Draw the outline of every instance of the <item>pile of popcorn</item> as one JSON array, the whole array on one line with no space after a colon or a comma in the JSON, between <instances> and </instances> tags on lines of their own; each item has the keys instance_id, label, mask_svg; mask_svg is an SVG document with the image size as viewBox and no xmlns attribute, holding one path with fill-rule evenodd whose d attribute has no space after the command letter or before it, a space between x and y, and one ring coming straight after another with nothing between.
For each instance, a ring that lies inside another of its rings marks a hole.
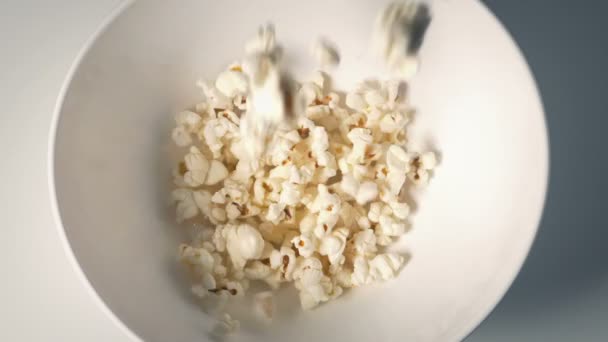
<instances>
[{"instance_id":1,"label":"pile of popcorn","mask_svg":"<svg viewBox=\"0 0 608 342\"><path fill-rule=\"evenodd\" d=\"M260 158L255 160L248 157L239 125L247 107L248 78L237 63L220 73L215 83L199 82L206 99L192 109L176 114L172 139L185 153L173 172L176 189L172 193L178 222L210 222L209 228L201 229L191 243L179 246L180 259L190 270L196 282L192 289L197 296L244 296L252 281L264 282L272 289L278 289L282 283L293 283L298 290L302 308L309 309L339 296L347 289L393 278L403 266L404 257L383 250L406 232L409 206L399 198L406 184L425 185L436 163L434 152L419 153L406 150L405 130L411 111L399 90L399 82L364 81L344 97L328 89L328 75L318 71L310 82L301 83L298 93L306 102L305 114L297 119L293 127L282 127L275 132Z\"/></svg>"}]
</instances>

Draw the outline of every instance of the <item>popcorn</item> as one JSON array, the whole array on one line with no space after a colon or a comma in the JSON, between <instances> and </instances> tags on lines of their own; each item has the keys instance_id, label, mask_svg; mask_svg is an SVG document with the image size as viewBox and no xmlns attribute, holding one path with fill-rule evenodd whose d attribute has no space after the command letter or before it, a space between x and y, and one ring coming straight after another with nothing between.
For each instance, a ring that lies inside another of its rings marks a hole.
<instances>
[{"instance_id":1,"label":"popcorn","mask_svg":"<svg viewBox=\"0 0 608 342\"><path fill-rule=\"evenodd\" d=\"M432 152L428 152L421 155L412 158L411 163L411 171L407 173L408 178L416 185L423 185L427 183L429 178L429 171L433 170L437 164L436 155Z\"/></svg>"},{"instance_id":2,"label":"popcorn","mask_svg":"<svg viewBox=\"0 0 608 342\"><path fill-rule=\"evenodd\" d=\"M371 255L377 251L376 242L376 237L373 230L369 229L365 229L360 231L354 235L354 245L356 252L360 255Z\"/></svg>"},{"instance_id":3,"label":"popcorn","mask_svg":"<svg viewBox=\"0 0 608 342\"><path fill-rule=\"evenodd\" d=\"M377 198L378 194L378 188L377 184L371 181L365 181L361 183L351 174L344 174L340 186L343 192L349 195L356 200L359 205L364 205Z\"/></svg>"},{"instance_id":4,"label":"popcorn","mask_svg":"<svg viewBox=\"0 0 608 342\"><path fill-rule=\"evenodd\" d=\"M173 141L174 141L177 146L184 147L189 145L193 142L191 137L190 134L186 128L186 127L180 125L174 128L171 135Z\"/></svg>"},{"instance_id":5,"label":"popcorn","mask_svg":"<svg viewBox=\"0 0 608 342\"><path fill-rule=\"evenodd\" d=\"M190 111L181 111L175 115L175 120L177 127L181 127L183 130L189 134L198 132L202 125L202 119L200 115L194 112Z\"/></svg>"},{"instance_id":6,"label":"popcorn","mask_svg":"<svg viewBox=\"0 0 608 342\"><path fill-rule=\"evenodd\" d=\"M388 169L388 173L386 178L390 193L395 195L399 193L406 179L406 175L410 169L409 162L409 157L405 151L399 145L391 145L387 152L386 158Z\"/></svg>"},{"instance_id":7,"label":"popcorn","mask_svg":"<svg viewBox=\"0 0 608 342\"><path fill-rule=\"evenodd\" d=\"M371 276L375 279L386 280L394 278L399 269L401 268L404 263L404 259L402 256L392 253L387 253L378 255L373 259L369 263L369 271Z\"/></svg>"},{"instance_id":8,"label":"popcorn","mask_svg":"<svg viewBox=\"0 0 608 342\"><path fill-rule=\"evenodd\" d=\"M358 255L353 260L353 271L351 281L354 286L360 286L364 285L369 284L373 281L373 279L370 274L369 262L364 256Z\"/></svg>"},{"instance_id":9,"label":"popcorn","mask_svg":"<svg viewBox=\"0 0 608 342\"><path fill-rule=\"evenodd\" d=\"M184 157L185 165L187 170L184 175L184 182L188 185L192 187L197 187L205 183L210 166L207 160L197 147L191 145L190 152Z\"/></svg>"},{"instance_id":10,"label":"popcorn","mask_svg":"<svg viewBox=\"0 0 608 342\"><path fill-rule=\"evenodd\" d=\"M294 272L294 279L299 280L299 284L303 285L305 287L317 284L319 283L324 275L323 272L323 268L322 264L320 260L314 257L305 257L300 260Z\"/></svg>"},{"instance_id":11,"label":"popcorn","mask_svg":"<svg viewBox=\"0 0 608 342\"><path fill-rule=\"evenodd\" d=\"M186 189L175 189L171 194L172 202L177 202L176 211L176 221L180 223L188 219L190 219L199 214L199 210L194 200L193 191Z\"/></svg>"},{"instance_id":12,"label":"popcorn","mask_svg":"<svg viewBox=\"0 0 608 342\"><path fill-rule=\"evenodd\" d=\"M211 214L210 216L214 221L222 223L226 221L227 217L227 215L226 210L225 210L221 208L214 208L211 210Z\"/></svg>"},{"instance_id":13,"label":"popcorn","mask_svg":"<svg viewBox=\"0 0 608 342\"><path fill-rule=\"evenodd\" d=\"M347 158L347 162L354 164L358 163L360 164L365 162L366 156L366 148L373 143L373 139L371 135L371 130L364 128L354 128L349 132L347 136L349 140L354 144L351 151Z\"/></svg>"},{"instance_id":14,"label":"popcorn","mask_svg":"<svg viewBox=\"0 0 608 342\"><path fill-rule=\"evenodd\" d=\"M331 264L341 264L344 259L342 254L344 250L349 232L346 228L341 228L333 231L329 234L325 235L321 240L319 250L319 254L328 256L329 260Z\"/></svg>"},{"instance_id":15,"label":"popcorn","mask_svg":"<svg viewBox=\"0 0 608 342\"><path fill-rule=\"evenodd\" d=\"M230 315L226 313L221 319L219 319L213 329L212 333L217 336L229 335L234 334L240 330L240 321L233 319Z\"/></svg>"},{"instance_id":16,"label":"popcorn","mask_svg":"<svg viewBox=\"0 0 608 342\"><path fill-rule=\"evenodd\" d=\"M261 26L258 30L257 35L246 43L245 50L248 55L263 53L271 53L276 50L281 48L277 45L274 27L271 23L264 26Z\"/></svg>"},{"instance_id":17,"label":"popcorn","mask_svg":"<svg viewBox=\"0 0 608 342\"><path fill-rule=\"evenodd\" d=\"M362 112L367 106L367 105L364 98L361 94L355 92L351 92L347 94L345 101L347 106L357 111L358 112Z\"/></svg>"},{"instance_id":18,"label":"popcorn","mask_svg":"<svg viewBox=\"0 0 608 342\"><path fill-rule=\"evenodd\" d=\"M401 113L397 112L393 112L383 116L379 124L380 131L384 133L394 133L402 130L405 125L407 124L408 120L406 116Z\"/></svg>"},{"instance_id":19,"label":"popcorn","mask_svg":"<svg viewBox=\"0 0 608 342\"><path fill-rule=\"evenodd\" d=\"M340 61L340 56L338 51L334 44L326 39L321 37L316 40L311 47L311 51L312 55L319 65L323 67L332 67L337 65Z\"/></svg>"},{"instance_id":20,"label":"popcorn","mask_svg":"<svg viewBox=\"0 0 608 342\"><path fill-rule=\"evenodd\" d=\"M220 162L216 160L212 160L210 164L207 176L205 181L205 185L214 185L225 179L228 175L228 171L225 165Z\"/></svg>"},{"instance_id":21,"label":"popcorn","mask_svg":"<svg viewBox=\"0 0 608 342\"><path fill-rule=\"evenodd\" d=\"M242 224L238 226L234 225L226 225L223 230L223 236L226 242L226 249L232 261L233 266L237 269L242 269L245 265L246 261L252 259L256 259L260 257L264 246L264 240L258 230L247 224Z\"/></svg>"},{"instance_id":22,"label":"popcorn","mask_svg":"<svg viewBox=\"0 0 608 342\"><path fill-rule=\"evenodd\" d=\"M292 279L292 274L295 268L296 264L296 259L295 252L291 248L283 246L280 250L276 250L271 253L270 258L270 266L271 268L279 271L283 279L288 280L288 281Z\"/></svg>"},{"instance_id":23,"label":"popcorn","mask_svg":"<svg viewBox=\"0 0 608 342\"><path fill-rule=\"evenodd\" d=\"M265 283L274 290L287 281L298 289L301 307L307 310L340 296L346 289L394 278L405 262L403 257L383 250L406 232L410 207L399 197L406 181L419 185L425 184L438 162L434 152L416 153L405 148L405 128L409 121L410 109L397 81L382 82L371 80L362 82L342 100L338 92L332 91L326 74L319 72L298 88L283 70L280 61L282 50L276 39L273 26L261 27L256 37L246 47L247 55L242 64L233 64L212 82L199 82L206 99L192 109L176 113L172 139L177 146L186 147L173 171L175 189L171 194L171 201L176 204L176 221L183 222L189 220L198 226L212 224L208 229L196 228L190 243L179 245L179 258L193 275L192 293L201 298L213 297L223 304L229 297L243 297L253 282ZM261 319L271 319L275 310L272 292L266 291L253 296L254 309ZM322 63L333 64L335 59L325 42L318 41L314 52ZM233 329L236 321L224 318L223 329Z\"/></svg>"},{"instance_id":24,"label":"popcorn","mask_svg":"<svg viewBox=\"0 0 608 342\"><path fill-rule=\"evenodd\" d=\"M232 104L229 98L220 91L214 86L204 81L200 80L196 83L203 91L207 100L207 101L211 108L218 109L228 109L232 107Z\"/></svg>"},{"instance_id":25,"label":"popcorn","mask_svg":"<svg viewBox=\"0 0 608 342\"><path fill-rule=\"evenodd\" d=\"M195 248L185 244L181 244L179 247L179 257L182 262L188 264L192 266L200 266L204 272L210 272L213 268L214 263L214 259L211 253L206 250L202 248Z\"/></svg>"},{"instance_id":26,"label":"popcorn","mask_svg":"<svg viewBox=\"0 0 608 342\"><path fill-rule=\"evenodd\" d=\"M398 222L389 215L381 215L379 218L379 226L380 228L379 233L383 235L391 237L395 237L400 236L404 234L406 230L406 224Z\"/></svg>"},{"instance_id":27,"label":"popcorn","mask_svg":"<svg viewBox=\"0 0 608 342\"><path fill-rule=\"evenodd\" d=\"M335 194L330 193L326 185L318 184L318 193L310 209L312 213L318 213L317 224L328 226L326 227L331 228L338 222L341 205L340 198Z\"/></svg>"},{"instance_id":28,"label":"popcorn","mask_svg":"<svg viewBox=\"0 0 608 342\"><path fill-rule=\"evenodd\" d=\"M215 87L228 98L233 98L240 94L245 94L247 91L248 85L246 76L242 72L231 70L227 70L220 73L217 78L215 83Z\"/></svg>"},{"instance_id":29,"label":"popcorn","mask_svg":"<svg viewBox=\"0 0 608 342\"><path fill-rule=\"evenodd\" d=\"M400 2L394 2L385 7L378 16L373 35L373 45L374 49L384 60L392 71L398 73L407 80L416 74L418 64L416 56L422 44L427 29L431 21L431 17L429 5L423 2L417 1L404 1Z\"/></svg>"},{"instance_id":30,"label":"popcorn","mask_svg":"<svg viewBox=\"0 0 608 342\"><path fill-rule=\"evenodd\" d=\"M297 249L300 255L307 258L313 255L317 248L315 240L304 235L300 235L293 238L291 242Z\"/></svg>"}]
</instances>

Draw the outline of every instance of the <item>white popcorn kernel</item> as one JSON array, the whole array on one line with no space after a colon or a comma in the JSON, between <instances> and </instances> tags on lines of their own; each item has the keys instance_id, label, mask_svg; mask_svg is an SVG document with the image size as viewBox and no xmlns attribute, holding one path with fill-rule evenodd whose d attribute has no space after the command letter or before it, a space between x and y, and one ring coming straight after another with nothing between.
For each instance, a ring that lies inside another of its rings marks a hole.
<instances>
[{"instance_id":1,"label":"white popcorn kernel","mask_svg":"<svg viewBox=\"0 0 608 342\"><path fill-rule=\"evenodd\" d=\"M266 320L272 320L275 310L274 297L272 292L268 291L257 293L254 297L254 303L255 313L260 317Z\"/></svg>"},{"instance_id":2,"label":"white popcorn kernel","mask_svg":"<svg viewBox=\"0 0 608 342\"><path fill-rule=\"evenodd\" d=\"M209 295L209 291L199 284L198 284L191 286L191 290L193 294L200 298L204 298L208 296Z\"/></svg>"},{"instance_id":3,"label":"white popcorn kernel","mask_svg":"<svg viewBox=\"0 0 608 342\"><path fill-rule=\"evenodd\" d=\"M191 265L200 266L205 273L211 271L214 263L214 259L211 253L204 249L200 248L196 248L189 246L185 244L180 244L178 254L181 261L187 264Z\"/></svg>"},{"instance_id":4,"label":"white popcorn kernel","mask_svg":"<svg viewBox=\"0 0 608 342\"><path fill-rule=\"evenodd\" d=\"M233 319L230 315L226 313L222 318L218 320L218 321L214 327L212 333L217 336L229 335L237 333L240 329L240 321Z\"/></svg>"},{"instance_id":5,"label":"white popcorn kernel","mask_svg":"<svg viewBox=\"0 0 608 342\"><path fill-rule=\"evenodd\" d=\"M345 101L347 106L359 112L362 112L367 106L364 98L361 94L357 93L351 93L353 92L346 94L346 98Z\"/></svg>"},{"instance_id":6,"label":"white popcorn kernel","mask_svg":"<svg viewBox=\"0 0 608 342\"><path fill-rule=\"evenodd\" d=\"M289 247L284 246L278 251L272 251L270 258L270 268L280 271L284 279L288 280L292 280L292 275L296 265L296 258L294 250Z\"/></svg>"},{"instance_id":7,"label":"white popcorn kernel","mask_svg":"<svg viewBox=\"0 0 608 342\"><path fill-rule=\"evenodd\" d=\"M375 279L386 280L394 278L397 273L404 263L404 257L393 253L388 253L384 254L378 255L369 262L370 272Z\"/></svg>"},{"instance_id":8,"label":"white popcorn kernel","mask_svg":"<svg viewBox=\"0 0 608 342\"><path fill-rule=\"evenodd\" d=\"M342 254L345 248L346 244L346 240L349 234L348 230L344 228L340 228L335 230L330 234L324 236L321 240L319 248L319 254L327 256L331 264L339 263L343 261L343 256Z\"/></svg>"},{"instance_id":9,"label":"white popcorn kernel","mask_svg":"<svg viewBox=\"0 0 608 342\"><path fill-rule=\"evenodd\" d=\"M202 124L202 119L200 115L194 112L190 111L181 111L175 115L175 121L178 126L185 128L188 133L196 133L201 128Z\"/></svg>"},{"instance_id":10,"label":"white popcorn kernel","mask_svg":"<svg viewBox=\"0 0 608 342\"><path fill-rule=\"evenodd\" d=\"M271 222L276 225L277 224L285 218L285 214L284 210L286 206L284 204L280 203L273 203L268 206L268 209L266 213L265 219Z\"/></svg>"},{"instance_id":11,"label":"white popcorn kernel","mask_svg":"<svg viewBox=\"0 0 608 342\"><path fill-rule=\"evenodd\" d=\"M300 303L303 310L310 310L318 306L319 302L309 291L300 291L299 294Z\"/></svg>"},{"instance_id":12,"label":"white popcorn kernel","mask_svg":"<svg viewBox=\"0 0 608 342\"><path fill-rule=\"evenodd\" d=\"M411 166L411 170L407 174L408 178L416 185L424 185L428 183L429 175L429 171L436 167L437 162L435 154L432 152L428 152L421 155L413 157L410 162Z\"/></svg>"},{"instance_id":13,"label":"white popcorn kernel","mask_svg":"<svg viewBox=\"0 0 608 342\"><path fill-rule=\"evenodd\" d=\"M375 202L370 204L370 207L368 213L368 219L372 222L377 223L379 222L379 218L382 214L382 210L384 206L385 205L381 202Z\"/></svg>"},{"instance_id":14,"label":"white popcorn kernel","mask_svg":"<svg viewBox=\"0 0 608 342\"><path fill-rule=\"evenodd\" d=\"M184 175L184 182L192 187L196 187L204 184L206 178L209 170L209 163L207 160L198 148L192 145L189 152L184 159L187 170Z\"/></svg>"},{"instance_id":15,"label":"white popcorn kernel","mask_svg":"<svg viewBox=\"0 0 608 342\"><path fill-rule=\"evenodd\" d=\"M421 167L426 170L431 170L435 168L437 164L437 159L435 153L431 152L426 152L421 155L419 159L420 161Z\"/></svg>"},{"instance_id":16,"label":"white popcorn kernel","mask_svg":"<svg viewBox=\"0 0 608 342\"><path fill-rule=\"evenodd\" d=\"M200 80L196 83L203 91L208 102L211 107L217 109L228 109L232 106L231 100L214 86L204 81Z\"/></svg>"},{"instance_id":17,"label":"white popcorn kernel","mask_svg":"<svg viewBox=\"0 0 608 342\"><path fill-rule=\"evenodd\" d=\"M331 115L331 110L329 106L327 105L315 105L313 106L307 107L305 111L306 117L312 120L316 123L319 123L324 120L330 115Z\"/></svg>"},{"instance_id":18,"label":"white popcorn kernel","mask_svg":"<svg viewBox=\"0 0 608 342\"><path fill-rule=\"evenodd\" d=\"M215 289L217 285L216 280L212 274L210 273L205 273L201 278L201 285L204 289L209 290Z\"/></svg>"},{"instance_id":19,"label":"white popcorn kernel","mask_svg":"<svg viewBox=\"0 0 608 342\"><path fill-rule=\"evenodd\" d=\"M282 180L289 179L292 173L291 169L296 166L292 165L280 165L271 169L269 173L269 178L284 179Z\"/></svg>"},{"instance_id":20,"label":"white popcorn kernel","mask_svg":"<svg viewBox=\"0 0 608 342\"><path fill-rule=\"evenodd\" d=\"M241 212L240 207L239 205L233 202L232 202L227 205L225 210L226 212L227 219L232 222L239 218L241 216Z\"/></svg>"},{"instance_id":21,"label":"white popcorn kernel","mask_svg":"<svg viewBox=\"0 0 608 342\"><path fill-rule=\"evenodd\" d=\"M279 48L276 41L276 36L274 26L271 24L267 24L263 26L260 26L256 35L246 43L245 48L245 52L249 55L263 53L270 53Z\"/></svg>"},{"instance_id":22,"label":"white popcorn kernel","mask_svg":"<svg viewBox=\"0 0 608 342\"><path fill-rule=\"evenodd\" d=\"M193 196L193 192L188 189L175 189L171 194L172 201L177 202L176 211L176 221L180 223L188 219L195 217L199 212L199 210Z\"/></svg>"},{"instance_id":23,"label":"white popcorn kernel","mask_svg":"<svg viewBox=\"0 0 608 342\"><path fill-rule=\"evenodd\" d=\"M239 270L243 268L247 260L256 259L260 257L264 247L264 240L258 231L254 228L247 224L242 224L238 226L232 225L226 225L223 232L226 243L226 249L232 261L233 266Z\"/></svg>"},{"instance_id":24,"label":"white popcorn kernel","mask_svg":"<svg viewBox=\"0 0 608 342\"><path fill-rule=\"evenodd\" d=\"M171 135L172 139L177 146L183 147L191 145L193 141L186 127L180 125L174 128Z\"/></svg>"},{"instance_id":25,"label":"white popcorn kernel","mask_svg":"<svg viewBox=\"0 0 608 342\"><path fill-rule=\"evenodd\" d=\"M359 232L354 235L354 247L358 254L363 255L367 255L371 254L376 253L377 249L376 244L376 237L373 230L369 229L366 229Z\"/></svg>"},{"instance_id":26,"label":"white popcorn kernel","mask_svg":"<svg viewBox=\"0 0 608 342\"><path fill-rule=\"evenodd\" d=\"M205 181L205 185L214 185L225 179L228 175L228 171L225 165L220 162L216 160L212 160L210 164L209 170Z\"/></svg>"},{"instance_id":27,"label":"white popcorn kernel","mask_svg":"<svg viewBox=\"0 0 608 342\"><path fill-rule=\"evenodd\" d=\"M232 98L239 94L246 94L248 85L246 77L243 72L236 71L232 70L227 70L220 73L217 78L215 83L215 87L227 97Z\"/></svg>"},{"instance_id":28,"label":"white popcorn kernel","mask_svg":"<svg viewBox=\"0 0 608 342\"><path fill-rule=\"evenodd\" d=\"M385 115L379 122L379 127L382 133L392 133L403 129L403 128L407 122L407 120L402 114L397 112L393 112Z\"/></svg>"},{"instance_id":29,"label":"white popcorn kernel","mask_svg":"<svg viewBox=\"0 0 608 342\"><path fill-rule=\"evenodd\" d=\"M293 238L291 242L297 249L300 255L307 258L313 255L316 250L316 244L314 240L304 235L300 235Z\"/></svg>"},{"instance_id":30,"label":"white popcorn kernel","mask_svg":"<svg viewBox=\"0 0 608 342\"><path fill-rule=\"evenodd\" d=\"M329 147L328 135L324 127L315 127L311 132L312 138L311 149L312 153L326 151Z\"/></svg>"},{"instance_id":31,"label":"white popcorn kernel","mask_svg":"<svg viewBox=\"0 0 608 342\"><path fill-rule=\"evenodd\" d=\"M371 283L370 269L369 264L367 260L364 256L356 256L353 261L352 285L359 286Z\"/></svg>"},{"instance_id":32,"label":"white popcorn kernel","mask_svg":"<svg viewBox=\"0 0 608 342\"><path fill-rule=\"evenodd\" d=\"M366 156L366 151L369 145L373 144L373 138L369 129L363 128L353 128L347 135L348 139L354 144L351 151L347 158L347 161L354 164L358 163L360 164L365 162Z\"/></svg>"},{"instance_id":33,"label":"white popcorn kernel","mask_svg":"<svg viewBox=\"0 0 608 342\"><path fill-rule=\"evenodd\" d=\"M360 185L358 181L356 180L352 174L348 173L349 174L343 174L343 177L341 182L340 185L341 190L345 193L349 195L354 198L356 198L359 190Z\"/></svg>"},{"instance_id":34,"label":"white popcorn kernel","mask_svg":"<svg viewBox=\"0 0 608 342\"><path fill-rule=\"evenodd\" d=\"M387 96L386 92L382 89L374 89L366 92L364 96L366 102L369 106L378 107L382 106L383 105L387 102Z\"/></svg>"},{"instance_id":35,"label":"white popcorn kernel","mask_svg":"<svg viewBox=\"0 0 608 342\"><path fill-rule=\"evenodd\" d=\"M245 294L245 289L241 283L237 281L230 281L226 283L226 288L227 292L233 296L238 297L243 297Z\"/></svg>"},{"instance_id":36,"label":"white popcorn kernel","mask_svg":"<svg viewBox=\"0 0 608 342\"><path fill-rule=\"evenodd\" d=\"M237 236L239 243L239 252L241 256L247 260L260 258L264 245L264 241L262 237L258 231L250 225L246 224L240 224L237 231Z\"/></svg>"},{"instance_id":37,"label":"white popcorn kernel","mask_svg":"<svg viewBox=\"0 0 608 342\"><path fill-rule=\"evenodd\" d=\"M299 261L293 274L293 278L299 281L299 284L303 285L305 288L312 285L319 284L323 276L323 268L322 264L320 260L314 257L305 257Z\"/></svg>"},{"instance_id":38,"label":"white popcorn kernel","mask_svg":"<svg viewBox=\"0 0 608 342\"><path fill-rule=\"evenodd\" d=\"M338 195L330 193L326 185L320 184L318 186L318 194L311 206L311 212L318 213L317 223L332 228L338 222L341 205L340 199Z\"/></svg>"},{"instance_id":39,"label":"white popcorn kernel","mask_svg":"<svg viewBox=\"0 0 608 342\"><path fill-rule=\"evenodd\" d=\"M349 288L353 287L352 278L352 273L347 270L343 268L342 268L336 272L335 276L336 284L343 288Z\"/></svg>"},{"instance_id":40,"label":"white popcorn kernel","mask_svg":"<svg viewBox=\"0 0 608 342\"><path fill-rule=\"evenodd\" d=\"M409 216L410 210L410 209L407 203L402 203L395 201L393 201L389 203L389 205L393 212L393 214L396 218L401 219L405 219Z\"/></svg>"},{"instance_id":41,"label":"white popcorn kernel","mask_svg":"<svg viewBox=\"0 0 608 342\"><path fill-rule=\"evenodd\" d=\"M225 222L227 218L226 212L224 209L218 208L214 208L211 210L211 214L210 217L214 220L218 222Z\"/></svg>"},{"instance_id":42,"label":"white popcorn kernel","mask_svg":"<svg viewBox=\"0 0 608 342\"><path fill-rule=\"evenodd\" d=\"M415 74L417 64L410 60L417 60L417 54L423 41L425 33L431 21L431 17L429 5L424 2L416 1L404 1L392 3L384 8L378 16L375 25L373 35L373 47L377 54L383 57L390 69L394 72L399 72L400 76L409 79Z\"/></svg>"},{"instance_id":43,"label":"white popcorn kernel","mask_svg":"<svg viewBox=\"0 0 608 342\"><path fill-rule=\"evenodd\" d=\"M267 265L260 261L252 261L248 266L244 268L244 274L247 279L256 280L260 280L265 278L269 276L271 272L271 268Z\"/></svg>"},{"instance_id":44,"label":"white popcorn kernel","mask_svg":"<svg viewBox=\"0 0 608 342\"><path fill-rule=\"evenodd\" d=\"M381 234L391 237L395 237L400 236L404 234L406 230L406 225L403 223L399 223L394 220L390 215L381 215L379 219L379 223L381 230Z\"/></svg>"},{"instance_id":45,"label":"white popcorn kernel","mask_svg":"<svg viewBox=\"0 0 608 342\"><path fill-rule=\"evenodd\" d=\"M397 145L391 145L388 150L386 156L387 166L391 169L408 172L409 166L410 158L406 151L401 147Z\"/></svg>"},{"instance_id":46,"label":"white popcorn kernel","mask_svg":"<svg viewBox=\"0 0 608 342\"><path fill-rule=\"evenodd\" d=\"M219 252L224 252L226 248L226 240L223 231L225 227L226 226L220 225L216 227L216 228L213 235L212 240L216 250Z\"/></svg>"},{"instance_id":47,"label":"white popcorn kernel","mask_svg":"<svg viewBox=\"0 0 608 342\"><path fill-rule=\"evenodd\" d=\"M388 186L388 189L391 194L398 194L401 190L406 179L407 174L403 174L399 172L395 171L389 171L388 176L387 174L386 182Z\"/></svg>"},{"instance_id":48,"label":"white popcorn kernel","mask_svg":"<svg viewBox=\"0 0 608 342\"><path fill-rule=\"evenodd\" d=\"M375 199L378 195L378 188L376 183L369 181L363 182L360 186L356 195L356 200L359 205L364 205Z\"/></svg>"},{"instance_id":49,"label":"white popcorn kernel","mask_svg":"<svg viewBox=\"0 0 608 342\"><path fill-rule=\"evenodd\" d=\"M202 248L206 250L211 253L214 252L215 252L215 247L212 242L208 241L206 241L201 244L201 248ZM197 241L193 241L194 244Z\"/></svg>"},{"instance_id":50,"label":"white popcorn kernel","mask_svg":"<svg viewBox=\"0 0 608 342\"><path fill-rule=\"evenodd\" d=\"M332 67L338 65L340 61L340 56L338 50L335 45L324 37L320 37L315 40L311 47L311 52L317 63L323 67Z\"/></svg>"},{"instance_id":51,"label":"white popcorn kernel","mask_svg":"<svg viewBox=\"0 0 608 342\"><path fill-rule=\"evenodd\" d=\"M314 104L316 100L321 99L323 96L322 89L323 88L314 83L308 82L302 85L298 92L298 95L305 105L308 106Z\"/></svg>"},{"instance_id":52,"label":"white popcorn kernel","mask_svg":"<svg viewBox=\"0 0 608 342\"><path fill-rule=\"evenodd\" d=\"M214 158L221 158L221 151L224 145L221 139L227 132L225 126L221 125L218 119L212 119L207 122L204 127L198 134L202 137L212 153Z\"/></svg>"}]
</instances>

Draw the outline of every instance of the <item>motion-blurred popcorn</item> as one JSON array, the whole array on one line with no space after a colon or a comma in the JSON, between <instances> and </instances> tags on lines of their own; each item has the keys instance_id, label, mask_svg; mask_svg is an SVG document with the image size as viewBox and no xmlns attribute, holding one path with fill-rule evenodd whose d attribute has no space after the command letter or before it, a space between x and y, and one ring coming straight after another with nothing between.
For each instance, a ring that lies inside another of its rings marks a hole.
<instances>
[{"instance_id":1,"label":"motion-blurred popcorn","mask_svg":"<svg viewBox=\"0 0 608 342\"><path fill-rule=\"evenodd\" d=\"M434 152L414 152L405 147L405 130L411 111L397 81L365 80L344 96L328 87L331 83L326 73L316 72L310 81L293 88L293 96L285 97L279 84L284 79L279 66L282 50L277 43L273 26L261 27L257 36L246 45L247 57L243 62L233 63L212 82L198 82L206 98L191 111L187 110L177 113L171 136L179 151L180 162L173 171L175 188L170 199L176 206L176 222L193 222L211 227L194 234L191 242L180 246L179 258L193 275L192 292L204 301L215 297L223 303L230 298L244 296L249 290L250 282L258 282L274 291L285 283L292 283L298 291L301 307L310 309L338 297L347 289L393 278L404 265L404 257L384 250L407 231L410 208L403 197L411 185L424 185L438 163ZM254 299L254 308L263 319L273 318L275 308L271 291L257 293ZM285 98L303 105L302 114L284 123ZM323 64L336 63L334 51L329 51L323 42L318 42L315 54ZM269 111L277 114L271 128L256 119L253 109ZM229 316L223 316L218 329L228 333L240 325ZM268 78L274 85L265 89L267 83L251 84L256 76ZM248 136L252 131L271 134L259 141Z\"/></svg>"}]
</instances>

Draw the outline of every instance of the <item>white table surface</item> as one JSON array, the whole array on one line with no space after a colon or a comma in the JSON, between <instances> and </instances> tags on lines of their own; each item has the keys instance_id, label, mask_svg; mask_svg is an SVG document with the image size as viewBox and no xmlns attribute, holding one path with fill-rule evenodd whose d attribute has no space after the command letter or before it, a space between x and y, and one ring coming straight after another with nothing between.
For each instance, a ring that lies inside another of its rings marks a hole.
<instances>
[{"instance_id":1,"label":"white table surface","mask_svg":"<svg viewBox=\"0 0 608 342\"><path fill-rule=\"evenodd\" d=\"M47 146L49 125L56 99L68 69L84 43L120 0L5 0L0 2L0 153L2 155L0 191L0 239L3 245L0 260L0 341L128 341L128 339L97 306L77 277L63 250L51 214L47 181ZM606 311L600 303L608 303L605 278L601 277L584 295L572 296L566 301L546 293L547 299L528 299L530 303L550 302L549 310L536 311L517 301L517 296L529 287L515 286L514 299L508 299L469 339L477 341L509 341L562 340L605 341L601 334L606 331ZM541 283L537 278L524 274L525 278ZM536 246L543 248L542 235ZM545 277L559 278L551 273ZM556 272L568 271L557 267Z\"/></svg>"}]
</instances>

